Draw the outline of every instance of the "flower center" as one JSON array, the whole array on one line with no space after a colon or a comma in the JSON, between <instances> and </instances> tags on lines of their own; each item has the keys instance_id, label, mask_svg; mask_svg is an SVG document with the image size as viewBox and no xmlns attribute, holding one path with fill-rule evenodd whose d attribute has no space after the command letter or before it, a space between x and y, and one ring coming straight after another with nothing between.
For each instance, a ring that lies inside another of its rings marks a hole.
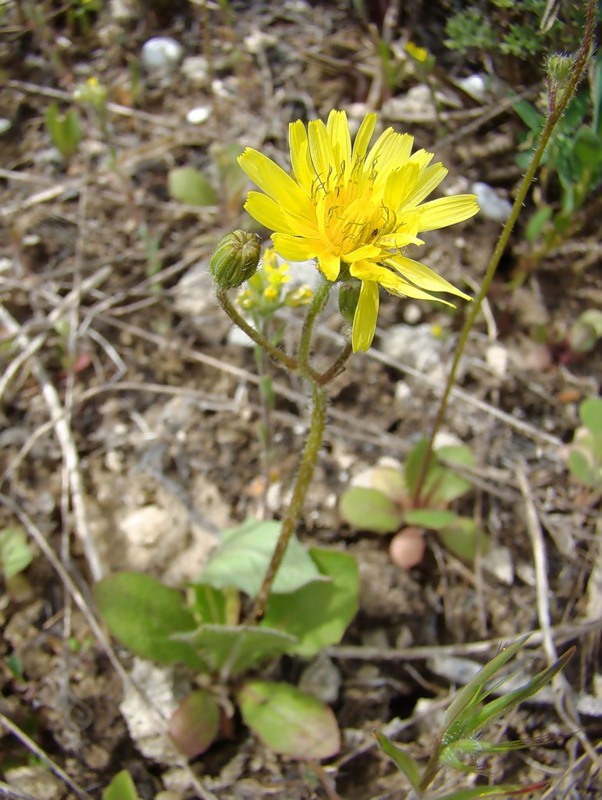
<instances>
[{"instance_id":1,"label":"flower center","mask_svg":"<svg viewBox=\"0 0 602 800\"><path fill-rule=\"evenodd\" d=\"M383 203L382 192L375 191L373 178L358 180L352 177L346 183L340 173L316 187L318 224L320 231L331 244L334 252L341 257L363 245L376 243L380 237L395 230L398 224L395 212Z\"/></svg>"}]
</instances>

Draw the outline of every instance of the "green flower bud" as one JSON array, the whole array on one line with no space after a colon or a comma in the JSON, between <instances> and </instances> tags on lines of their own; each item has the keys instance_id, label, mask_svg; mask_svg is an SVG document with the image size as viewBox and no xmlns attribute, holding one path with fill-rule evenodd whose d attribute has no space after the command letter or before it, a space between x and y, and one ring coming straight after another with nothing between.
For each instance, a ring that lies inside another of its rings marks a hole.
<instances>
[{"instance_id":1,"label":"green flower bud","mask_svg":"<svg viewBox=\"0 0 602 800\"><path fill-rule=\"evenodd\" d=\"M257 269L261 253L261 246L257 235L242 230L238 230L228 234L221 239L211 257L209 264L211 273L218 286L224 289L236 288L253 276Z\"/></svg>"},{"instance_id":2,"label":"green flower bud","mask_svg":"<svg viewBox=\"0 0 602 800\"><path fill-rule=\"evenodd\" d=\"M360 292L360 287L359 283L355 284L345 283L340 286L338 302L339 304L339 311L347 323L351 325L353 322L356 308L358 303Z\"/></svg>"},{"instance_id":3,"label":"green flower bud","mask_svg":"<svg viewBox=\"0 0 602 800\"><path fill-rule=\"evenodd\" d=\"M551 54L546 61L546 71L552 86L556 89L563 89L569 81L574 65L574 59L572 55L556 54Z\"/></svg>"}]
</instances>

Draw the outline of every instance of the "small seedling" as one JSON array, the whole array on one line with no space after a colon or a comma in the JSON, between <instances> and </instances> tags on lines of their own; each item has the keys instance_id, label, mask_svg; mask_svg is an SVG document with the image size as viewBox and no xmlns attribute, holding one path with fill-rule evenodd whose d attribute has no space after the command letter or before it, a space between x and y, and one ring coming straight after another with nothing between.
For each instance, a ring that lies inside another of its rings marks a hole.
<instances>
[{"instance_id":1,"label":"small seedling","mask_svg":"<svg viewBox=\"0 0 602 800\"><path fill-rule=\"evenodd\" d=\"M568 461L568 466L571 473L579 482L596 491L602 491L602 398L597 397L584 400L580 406L579 413L582 425L576 429L572 443L569 448Z\"/></svg>"},{"instance_id":2,"label":"small seedling","mask_svg":"<svg viewBox=\"0 0 602 800\"><path fill-rule=\"evenodd\" d=\"M452 768L475 772L479 770L479 761L487 754L505 752L530 746L519 741L499 742L488 742L483 737L485 730L495 721L535 694L548 684L566 665L576 650L572 647L551 666L538 673L520 688L501 691L505 682L513 683L521 676L519 670L508 676L498 676L501 670L524 646L527 636L505 648L486 664L469 683L460 690L447 710L442 728L430 757L424 769L406 751L401 749L379 731L376 736L381 749L407 778L418 798L428 798L432 800L461 800L534 791L542 786L523 787L516 785L479 786L441 795L432 795L426 791L442 768Z\"/></svg>"},{"instance_id":3,"label":"small seedling","mask_svg":"<svg viewBox=\"0 0 602 800\"><path fill-rule=\"evenodd\" d=\"M65 162L69 161L77 151L82 138L82 133L79 115L75 108L69 108L63 115L59 110L57 103L52 103L47 109L45 117L46 127L53 143L59 152L62 158Z\"/></svg>"},{"instance_id":4,"label":"small seedling","mask_svg":"<svg viewBox=\"0 0 602 800\"><path fill-rule=\"evenodd\" d=\"M416 538L416 528L434 530L446 548L455 555L468 562L473 561L477 553L487 550L487 538L470 517L461 516L449 508L451 503L467 494L471 488L470 481L458 472L458 468L474 466L474 457L470 449L462 445L453 445L437 448L431 461L420 497L416 498L415 493L427 450L427 439L421 438L410 453L402 469L380 466L369 469L362 477L363 486L352 486L342 495L340 508L343 518L355 528L382 534L398 533L390 546L395 561L400 548L399 542ZM412 566L421 560L421 553L415 548L411 548L418 556L413 563L397 562L404 566Z\"/></svg>"}]
</instances>

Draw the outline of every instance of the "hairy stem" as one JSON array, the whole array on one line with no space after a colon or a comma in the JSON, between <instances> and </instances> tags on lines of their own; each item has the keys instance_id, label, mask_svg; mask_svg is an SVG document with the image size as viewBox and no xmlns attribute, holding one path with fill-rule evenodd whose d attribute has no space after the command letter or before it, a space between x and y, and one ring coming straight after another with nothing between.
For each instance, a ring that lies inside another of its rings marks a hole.
<instances>
[{"instance_id":1,"label":"hairy stem","mask_svg":"<svg viewBox=\"0 0 602 800\"><path fill-rule=\"evenodd\" d=\"M462 329L444 391L432 429L414 494L414 502L419 502L433 454L433 446L436 435L443 421L460 362L470 333L480 312L481 306L488 292L514 227L522 210L523 204L550 138L584 74L590 58L595 21L596 0L588 0L587 9L587 16L582 45L578 53L567 85L551 109L539 142L518 191L509 217L501 232L487 269L480 292L472 304Z\"/></svg>"},{"instance_id":2,"label":"hairy stem","mask_svg":"<svg viewBox=\"0 0 602 800\"><path fill-rule=\"evenodd\" d=\"M325 390L316 383L312 381L312 410L310 427L296 478L290 503L283 519L281 533L255 603L254 614L255 621L260 621L264 615L267 602L276 576L286 552L289 543L298 525L322 441L326 423L327 397Z\"/></svg>"}]
</instances>

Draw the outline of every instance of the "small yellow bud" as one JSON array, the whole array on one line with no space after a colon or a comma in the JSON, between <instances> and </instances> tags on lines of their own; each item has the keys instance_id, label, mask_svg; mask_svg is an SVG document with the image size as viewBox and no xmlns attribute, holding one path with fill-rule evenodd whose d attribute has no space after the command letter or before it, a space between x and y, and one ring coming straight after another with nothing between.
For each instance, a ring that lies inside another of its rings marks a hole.
<instances>
[{"instance_id":1,"label":"small yellow bud","mask_svg":"<svg viewBox=\"0 0 602 800\"><path fill-rule=\"evenodd\" d=\"M242 230L238 230L228 234L221 239L211 257L209 264L211 273L218 286L224 289L231 289L239 286L253 276L257 269L261 253L261 247L257 235Z\"/></svg>"},{"instance_id":2,"label":"small yellow bud","mask_svg":"<svg viewBox=\"0 0 602 800\"><path fill-rule=\"evenodd\" d=\"M288 291L284 301L286 305L292 308L296 308L308 304L311 300L313 296L313 292L311 288L305 284L295 289Z\"/></svg>"}]
</instances>

